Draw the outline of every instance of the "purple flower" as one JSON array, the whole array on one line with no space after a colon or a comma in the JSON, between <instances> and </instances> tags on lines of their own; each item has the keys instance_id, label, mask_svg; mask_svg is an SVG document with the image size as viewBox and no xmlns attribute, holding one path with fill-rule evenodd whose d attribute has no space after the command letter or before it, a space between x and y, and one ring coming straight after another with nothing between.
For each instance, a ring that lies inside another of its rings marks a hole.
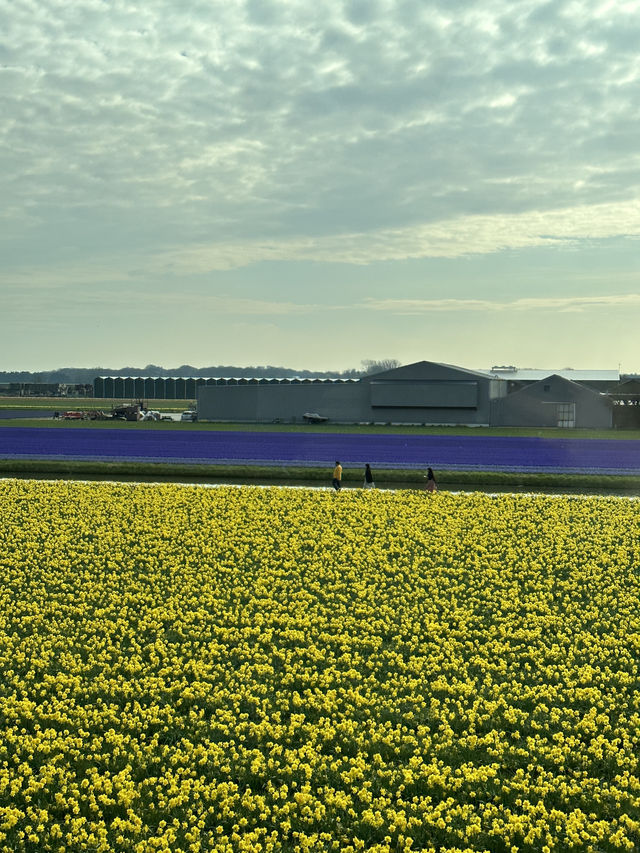
<instances>
[{"instance_id":1,"label":"purple flower","mask_svg":"<svg viewBox=\"0 0 640 853\"><path fill-rule=\"evenodd\" d=\"M338 457L346 467L363 467L367 461L375 468L427 468L454 470L482 470L572 473L640 474L640 443L635 440L611 439L579 439L479 436L336 434L195 430L184 431L63 428L5 428L0 429L0 458L170 462L201 464L223 463L331 467Z\"/></svg>"}]
</instances>

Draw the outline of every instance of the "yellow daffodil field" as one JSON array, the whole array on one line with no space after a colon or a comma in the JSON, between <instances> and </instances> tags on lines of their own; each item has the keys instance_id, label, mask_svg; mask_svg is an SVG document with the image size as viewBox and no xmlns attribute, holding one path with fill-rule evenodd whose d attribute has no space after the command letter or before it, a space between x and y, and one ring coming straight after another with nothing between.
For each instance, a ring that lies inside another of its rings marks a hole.
<instances>
[{"instance_id":1,"label":"yellow daffodil field","mask_svg":"<svg viewBox=\"0 0 640 853\"><path fill-rule=\"evenodd\" d=\"M618 498L327 490L2 480L0 486L0 851L450 851L640 851L640 504Z\"/></svg>"}]
</instances>

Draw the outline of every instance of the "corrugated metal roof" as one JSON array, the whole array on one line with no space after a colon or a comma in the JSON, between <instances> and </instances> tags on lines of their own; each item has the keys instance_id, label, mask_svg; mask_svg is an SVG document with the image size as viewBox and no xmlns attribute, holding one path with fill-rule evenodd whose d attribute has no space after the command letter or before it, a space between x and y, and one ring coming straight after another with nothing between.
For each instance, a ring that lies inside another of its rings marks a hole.
<instances>
[{"instance_id":1,"label":"corrugated metal roof","mask_svg":"<svg viewBox=\"0 0 640 853\"><path fill-rule=\"evenodd\" d=\"M102 380L158 380L167 381L171 380L178 381L196 381L201 380L225 382L262 383L266 382L297 383L358 383L360 378L338 378L316 377L251 377L245 376L239 377L205 376L187 377L130 375L102 375L95 378Z\"/></svg>"},{"instance_id":2,"label":"corrugated metal roof","mask_svg":"<svg viewBox=\"0 0 640 853\"><path fill-rule=\"evenodd\" d=\"M547 369L506 367L502 368L481 369L477 372L514 381L537 381L553 375L557 375L576 382L597 381L614 383L619 381L620 375L619 370L602 370L565 368L561 369Z\"/></svg>"}]
</instances>

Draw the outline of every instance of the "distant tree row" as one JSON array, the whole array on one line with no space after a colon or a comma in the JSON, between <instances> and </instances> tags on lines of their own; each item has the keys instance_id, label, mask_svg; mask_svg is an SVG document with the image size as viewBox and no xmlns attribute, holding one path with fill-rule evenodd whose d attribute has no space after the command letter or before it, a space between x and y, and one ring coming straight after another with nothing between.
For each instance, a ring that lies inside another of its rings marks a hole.
<instances>
[{"instance_id":1,"label":"distant tree row","mask_svg":"<svg viewBox=\"0 0 640 853\"><path fill-rule=\"evenodd\" d=\"M176 368L165 368L159 365L149 364L142 368L127 366L117 369L99 367L91 368L74 368L70 367L47 371L32 372L26 371L0 371L0 383L35 383L90 384L96 376L118 375L123 376L177 377L201 377L224 376L261 378L266 377L340 378L357 378L401 366L400 362L394 359L364 360L360 369L349 369L342 371L318 371L300 370L269 365L244 367L221 365L199 368L189 365L182 365Z\"/></svg>"}]
</instances>

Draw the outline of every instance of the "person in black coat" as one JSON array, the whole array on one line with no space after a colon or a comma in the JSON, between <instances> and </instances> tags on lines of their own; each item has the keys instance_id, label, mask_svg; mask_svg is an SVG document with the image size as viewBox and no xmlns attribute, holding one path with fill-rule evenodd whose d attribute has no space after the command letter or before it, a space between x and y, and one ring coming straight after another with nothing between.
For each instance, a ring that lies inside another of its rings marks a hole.
<instances>
[{"instance_id":1,"label":"person in black coat","mask_svg":"<svg viewBox=\"0 0 640 853\"><path fill-rule=\"evenodd\" d=\"M373 478L373 474L369 463L366 463L365 467L363 488L368 489L375 488L375 484Z\"/></svg>"}]
</instances>

